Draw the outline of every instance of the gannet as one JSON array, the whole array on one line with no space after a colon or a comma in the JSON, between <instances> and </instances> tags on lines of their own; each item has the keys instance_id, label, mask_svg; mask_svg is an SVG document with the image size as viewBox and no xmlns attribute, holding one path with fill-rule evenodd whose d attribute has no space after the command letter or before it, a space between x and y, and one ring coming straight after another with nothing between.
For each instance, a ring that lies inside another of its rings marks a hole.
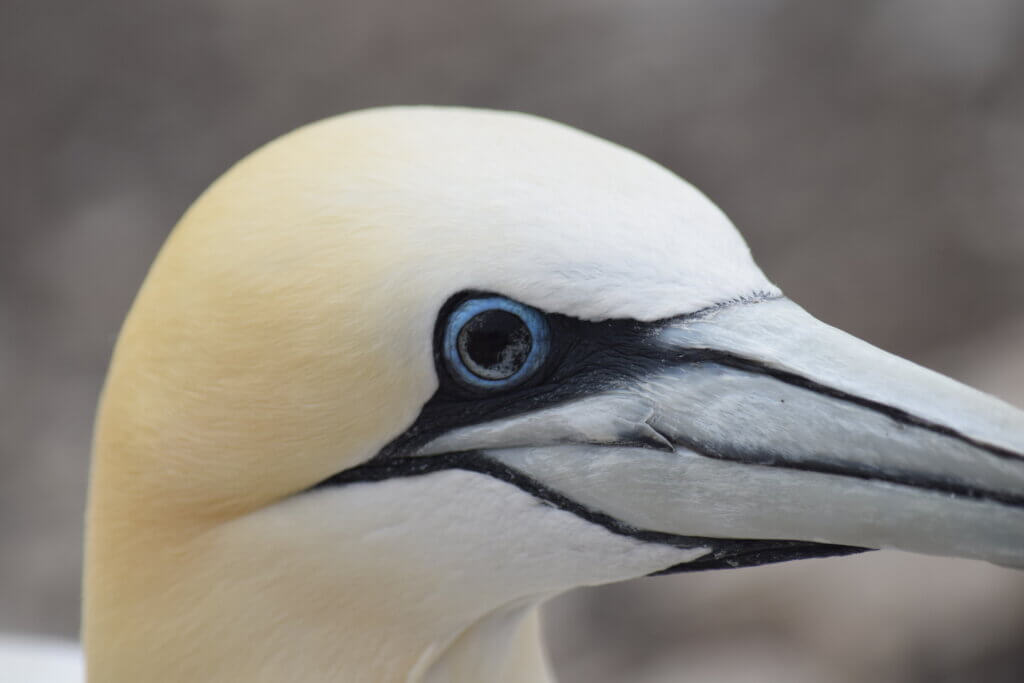
<instances>
[{"instance_id":1,"label":"gannet","mask_svg":"<svg viewBox=\"0 0 1024 683\"><path fill-rule=\"evenodd\" d=\"M553 680L540 643L537 606L565 589L660 573L744 566L887 547L1024 566L1024 414L1008 405L878 349L813 319L766 278L728 218L694 187L641 155L566 126L520 113L404 106L351 113L304 127L256 151L222 176L187 211L153 264L119 336L98 412L88 508L83 634L90 681L544 682Z\"/></svg>"}]
</instances>

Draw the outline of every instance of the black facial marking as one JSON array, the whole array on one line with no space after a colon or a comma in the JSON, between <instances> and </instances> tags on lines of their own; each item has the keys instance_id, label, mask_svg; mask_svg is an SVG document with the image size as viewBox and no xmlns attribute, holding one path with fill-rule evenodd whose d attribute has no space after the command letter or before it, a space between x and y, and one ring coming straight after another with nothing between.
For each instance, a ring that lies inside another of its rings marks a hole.
<instances>
[{"instance_id":1,"label":"black facial marking","mask_svg":"<svg viewBox=\"0 0 1024 683\"><path fill-rule=\"evenodd\" d=\"M523 383L498 391L474 388L450 377L440 350L446 321L453 310L469 298L495 295L467 291L451 298L441 310L435 331L434 354L439 388L424 406L416 422L365 464L330 477L313 488L422 475L449 469L460 469L485 474L520 488L540 500L616 533L646 541L686 548L707 547L711 552L697 560L659 572L664 573L757 565L800 558L850 554L865 548L787 540L736 540L678 536L634 528L598 510L587 508L526 475L475 451L428 456L413 456L420 447L449 430L528 413L622 387L629 387L670 367L712 365L760 375L880 413L906 427L931 431L1006 458L1021 458L1020 454L980 441L885 404L856 396L792 373L727 352L703 348L666 349L656 342L662 329L683 319L700 317L709 311L700 311L683 317L646 323L631 320L583 321L559 314L546 314L551 346L542 366ZM676 444L708 457L759 466L811 471L862 479L871 479L959 496L1024 506L1024 498L991 491L983 491L909 472L870 469L863 466L789 459L785 453L742 451L727 443L707 443L695 441ZM466 339L459 342L463 358L486 368L499 366L510 358L515 362L517 345L526 345L522 332L517 330L516 316L499 311L489 311L466 326ZM673 450L671 445L652 431L645 435L626 435L614 445ZM770 298L766 295L722 305L750 303Z\"/></svg>"},{"instance_id":2,"label":"black facial marking","mask_svg":"<svg viewBox=\"0 0 1024 683\"><path fill-rule=\"evenodd\" d=\"M693 561L678 564L661 571L652 573L651 576L657 576L709 570L750 567L795 560L843 556L866 552L870 549L832 544L784 540L745 540L707 539L712 542L711 552Z\"/></svg>"},{"instance_id":3,"label":"black facial marking","mask_svg":"<svg viewBox=\"0 0 1024 683\"><path fill-rule=\"evenodd\" d=\"M313 489L402 477L420 476L444 470L459 469L487 475L522 489L545 503L613 532L643 541L683 548L706 547L710 552L698 560L664 570L658 574L747 566L811 557L821 557L862 552L864 548L786 540L752 540L691 537L635 528L605 513L580 504L523 473L475 451L423 457L410 455L423 445L452 429L541 410L630 383L681 362L695 363L716 362L695 352L690 358L669 357L653 342L661 330L676 319L645 323L632 320L589 322L558 314L547 314L552 347L543 367L527 382L500 393L481 392L450 377L441 353L442 337L449 314L467 298L490 295L482 292L465 292L451 298L440 311L434 337L434 356L439 385L414 424L363 465L339 473L318 484ZM508 337L514 336L514 321L480 321L498 329L493 337L466 341L465 353L481 366L495 362ZM617 444L665 450L665 442L640 438Z\"/></svg>"},{"instance_id":4,"label":"black facial marking","mask_svg":"<svg viewBox=\"0 0 1024 683\"><path fill-rule=\"evenodd\" d=\"M385 447L375 458L387 458L407 455L441 434L460 427L527 413L568 402L628 382L665 366L668 361L650 341L669 321L643 323L631 320L615 320L589 322L558 314L547 314L551 340L551 350L542 368L528 380L508 390L497 392L479 390L457 381L449 373L442 356L442 337L448 315L466 299L489 295L481 292L467 292L454 297L447 302L439 315L434 337L434 356L439 388L424 406L415 424Z\"/></svg>"},{"instance_id":5,"label":"black facial marking","mask_svg":"<svg viewBox=\"0 0 1024 683\"><path fill-rule=\"evenodd\" d=\"M848 555L870 550L853 546L786 540L766 540L726 539L686 536L642 529L629 525L610 515L583 505L540 483L526 474L475 451L469 451L426 457L398 457L387 459L375 458L355 468L343 471L317 485L314 489L348 484L381 481L398 477L422 476L436 472L457 469L483 474L515 486L547 504L567 512L618 535L628 536L644 542L664 544L683 549L708 548L707 554L693 561L676 565L651 575L658 575L715 569L735 568L802 559Z\"/></svg>"}]
</instances>

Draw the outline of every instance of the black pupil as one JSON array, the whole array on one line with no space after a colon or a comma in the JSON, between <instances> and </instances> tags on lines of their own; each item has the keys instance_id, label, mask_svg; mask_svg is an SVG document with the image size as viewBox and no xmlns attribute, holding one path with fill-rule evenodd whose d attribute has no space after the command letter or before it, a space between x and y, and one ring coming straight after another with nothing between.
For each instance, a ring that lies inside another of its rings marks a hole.
<instances>
[{"instance_id":1,"label":"black pupil","mask_svg":"<svg viewBox=\"0 0 1024 683\"><path fill-rule=\"evenodd\" d=\"M529 330L521 318L512 313L502 310L489 310L476 315L464 325L458 336L458 352L463 362L469 370L483 379L494 380L505 379L515 374L524 364L532 347L532 338Z\"/></svg>"}]
</instances>

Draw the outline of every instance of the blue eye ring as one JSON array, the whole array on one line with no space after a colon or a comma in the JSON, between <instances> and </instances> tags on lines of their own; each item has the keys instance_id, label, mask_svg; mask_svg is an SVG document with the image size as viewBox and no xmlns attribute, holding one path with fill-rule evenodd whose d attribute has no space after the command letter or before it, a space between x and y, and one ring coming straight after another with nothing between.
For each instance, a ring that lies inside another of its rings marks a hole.
<instances>
[{"instance_id":1,"label":"blue eye ring","mask_svg":"<svg viewBox=\"0 0 1024 683\"><path fill-rule=\"evenodd\" d=\"M550 348L550 330L545 315L533 308L501 296L485 296L466 300L458 305L448 318L442 340L442 354L451 375L460 382L472 388L490 390L507 389L517 385L534 375L543 365L548 356ZM487 315L495 312L511 314L521 324L521 328L514 331L516 336L510 339L510 349L503 349L501 355L502 365L489 368L476 364L467 352L468 335L472 333L470 323L485 324ZM524 348L524 333L528 335L529 349ZM511 348L511 344L517 344L519 348Z\"/></svg>"}]
</instances>

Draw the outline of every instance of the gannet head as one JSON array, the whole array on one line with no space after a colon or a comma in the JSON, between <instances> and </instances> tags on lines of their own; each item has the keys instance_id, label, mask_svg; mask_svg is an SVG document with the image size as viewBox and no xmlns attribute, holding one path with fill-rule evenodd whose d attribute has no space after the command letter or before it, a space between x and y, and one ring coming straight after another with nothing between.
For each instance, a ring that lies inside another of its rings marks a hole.
<instances>
[{"instance_id":1,"label":"gannet head","mask_svg":"<svg viewBox=\"0 0 1024 683\"><path fill-rule=\"evenodd\" d=\"M521 114L433 108L396 108L353 113L309 126L264 147L227 172L190 208L159 255L127 319L115 352L97 423L90 499L84 628L91 672L99 680L193 677L274 680L336 675L360 651L374 681L426 677L473 623L507 615L563 589L673 570L738 566L885 547L1024 565L1024 416L1013 408L854 339L813 319L766 280L728 219L696 189L642 156L567 127Z\"/></svg>"}]
</instances>

